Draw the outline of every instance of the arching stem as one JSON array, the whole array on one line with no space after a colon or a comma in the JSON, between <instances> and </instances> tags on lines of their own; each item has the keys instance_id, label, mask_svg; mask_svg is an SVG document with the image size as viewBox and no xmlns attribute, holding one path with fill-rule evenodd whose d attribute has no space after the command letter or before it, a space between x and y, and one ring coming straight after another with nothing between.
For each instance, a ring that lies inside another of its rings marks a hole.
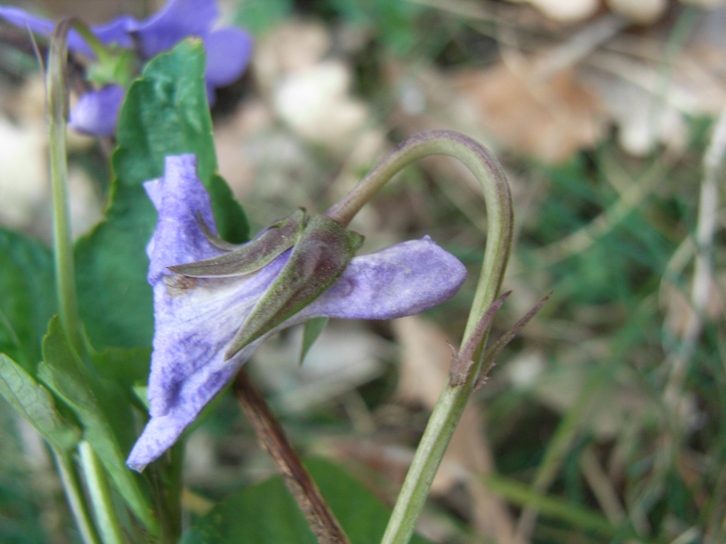
<instances>
[{"instance_id":1,"label":"arching stem","mask_svg":"<svg viewBox=\"0 0 726 544\"><path fill-rule=\"evenodd\" d=\"M477 331L477 326L485 317L487 310L495 300L501 285L508 260L512 238L513 214L509 186L500 165L488 151L476 142L458 133L446 131L434 131L416 135L407 140L388 155L340 201L328 210L327 215L347 225L364 204L387 182L407 165L423 157L434 155L445 155L458 159L472 172L480 183L485 197L488 231L483 264L468 322L461 345L471 349L474 340L472 363L468 368L467 374L459 379L447 381L434 408L399 495L382 542L386 544L404 544L410 540L434 477L472 391L481 378L483 352L488 332Z\"/></svg>"}]
</instances>

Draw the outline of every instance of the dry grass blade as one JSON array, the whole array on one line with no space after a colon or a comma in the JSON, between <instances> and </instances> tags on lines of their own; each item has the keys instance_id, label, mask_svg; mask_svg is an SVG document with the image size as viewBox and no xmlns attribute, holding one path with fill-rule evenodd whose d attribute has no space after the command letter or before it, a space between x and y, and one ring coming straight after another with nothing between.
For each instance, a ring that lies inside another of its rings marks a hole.
<instances>
[{"instance_id":1,"label":"dry grass blade","mask_svg":"<svg viewBox=\"0 0 726 544\"><path fill-rule=\"evenodd\" d=\"M665 391L665 399L675 414L682 411L679 406L683 401L681 390L690 359L695 350L696 341L703 328L703 318L713 287L713 241L717 227L718 205L718 182L721 175L720 167L726 155L726 108L724 108L715 126L710 144L703 158L704 174L702 180L695 240L697 251L695 261L694 275L691 290L691 300L692 306L680 344L677 350L671 353L666 363L670 371L669 379Z\"/></svg>"}]
</instances>

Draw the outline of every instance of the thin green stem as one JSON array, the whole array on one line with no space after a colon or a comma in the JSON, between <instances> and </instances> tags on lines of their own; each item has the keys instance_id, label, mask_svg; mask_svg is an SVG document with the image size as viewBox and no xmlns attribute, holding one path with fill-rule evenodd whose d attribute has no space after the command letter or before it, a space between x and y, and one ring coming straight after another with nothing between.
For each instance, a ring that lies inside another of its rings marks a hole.
<instances>
[{"instance_id":1,"label":"thin green stem","mask_svg":"<svg viewBox=\"0 0 726 544\"><path fill-rule=\"evenodd\" d=\"M67 500L84 544L100 544L98 536L89 514L85 500L74 465L68 454L53 448L53 452L64 489Z\"/></svg>"},{"instance_id":2,"label":"thin green stem","mask_svg":"<svg viewBox=\"0 0 726 544\"><path fill-rule=\"evenodd\" d=\"M69 203L66 146L66 133L68 106L67 55L67 34L73 22L70 18L60 22L55 28L50 47L46 83L50 157L50 169L52 188L54 220L54 250L56 281L60 320L71 345L80 356L84 354L80 320L77 304L75 274L69 216Z\"/></svg>"},{"instance_id":3,"label":"thin green stem","mask_svg":"<svg viewBox=\"0 0 726 544\"><path fill-rule=\"evenodd\" d=\"M168 479L165 489L167 496L166 507L169 518L167 521L168 526L162 533L169 543L178 543L182 526L181 500L183 488L183 471L185 450L183 443L177 443L170 449L168 475Z\"/></svg>"},{"instance_id":4,"label":"thin green stem","mask_svg":"<svg viewBox=\"0 0 726 544\"><path fill-rule=\"evenodd\" d=\"M72 26L74 30L78 32L100 62L107 60L110 55L109 51L105 44L91 31L85 23L77 19L70 19L70 26Z\"/></svg>"},{"instance_id":5,"label":"thin green stem","mask_svg":"<svg viewBox=\"0 0 726 544\"><path fill-rule=\"evenodd\" d=\"M512 234L513 216L509 186L501 166L491 153L473 140L456 132L446 131L431 131L412 136L390 153L344 197L327 211L327 215L347 225L363 206L377 191L406 166L424 157L435 155L445 155L458 159L469 169L480 182L484 193L488 224L488 233L483 265L462 345L473 332L479 319L496 298L508 260Z\"/></svg>"},{"instance_id":6,"label":"thin green stem","mask_svg":"<svg viewBox=\"0 0 726 544\"><path fill-rule=\"evenodd\" d=\"M182 474L184 450L183 444L177 443L169 450L169 462L164 464L154 463L148 467L152 498L154 503L159 523L160 531L159 541L164 544L172 544L179 541L182 521L181 514Z\"/></svg>"},{"instance_id":7,"label":"thin green stem","mask_svg":"<svg viewBox=\"0 0 726 544\"><path fill-rule=\"evenodd\" d=\"M105 472L97 456L88 442L83 439L78 446L86 483L96 518L96 524L99 529L104 544L122 544L124 540L113 504Z\"/></svg>"},{"instance_id":8,"label":"thin green stem","mask_svg":"<svg viewBox=\"0 0 726 544\"><path fill-rule=\"evenodd\" d=\"M344 198L328 210L327 214L346 225L367 201L388 181L403 168L414 161L429 155L445 155L458 159L475 175L483 190L487 215L488 233L482 269L462 344L466 346L476 332L477 325L496 298L501 285L508 260L512 237L513 215L509 187L500 165L490 153L476 142L460 134L447 131L435 131L416 135L404 142L386 157ZM447 382L435 406L399 495L382 541L385 544L404 544L410 540L433 479L471 393L479 379L482 368L482 355L487 334L483 334L472 359L474 363L463 378L455 383Z\"/></svg>"},{"instance_id":9,"label":"thin green stem","mask_svg":"<svg viewBox=\"0 0 726 544\"><path fill-rule=\"evenodd\" d=\"M70 225L66 140L69 95L67 73L67 38L70 28L77 23L72 19L66 19L56 24L50 45L46 83L49 134L50 168L53 201L54 251L56 286L60 320L70 345L81 360L86 354L77 302L73 248ZM98 525L101 529L104 542L111 544L123 542L119 526L103 471L94 453L85 441L79 445L81 462L89 489ZM89 518L86 499L80 488L72 463L65 456L57 454L58 464L69 501L85 542L98 543L98 537Z\"/></svg>"}]
</instances>

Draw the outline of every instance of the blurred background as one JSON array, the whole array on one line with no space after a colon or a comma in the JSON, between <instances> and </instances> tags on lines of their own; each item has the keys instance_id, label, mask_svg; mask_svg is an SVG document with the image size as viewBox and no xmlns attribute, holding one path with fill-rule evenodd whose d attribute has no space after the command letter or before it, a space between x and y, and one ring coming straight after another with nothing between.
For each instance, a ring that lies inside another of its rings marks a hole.
<instances>
[{"instance_id":1,"label":"blurred background","mask_svg":"<svg viewBox=\"0 0 726 544\"><path fill-rule=\"evenodd\" d=\"M220 91L212 112L220 170L248 213L254 232L301 205L314 213L326 210L393 146L417 131L446 128L463 132L496 152L512 185L516 217L515 246L504 288L514 290L495 322L494 338L551 290L553 299L502 354L488 382L474 395L445 458L419 529L434 542L516 544L637 542L722 544L726 539L726 353L724 313L726 247L722 164L726 143L726 2L719 0L219 0L226 21L247 29L256 38L253 62L241 80ZM249 367L301 453L331 457L348 468L385 502L392 504L463 332L487 236L483 197L471 175L452 159L428 158L407 169L356 218L352 227L366 236L365 252L428 234L467 265L470 278L453 300L420 316L390 322L332 322L300 367L300 331L290 330L263 345ZM42 77L23 33L3 24L0 35L0 225L50 240L50 204ZM0 400L0 542L75 543L51 460L34 434ZM275 470L230 395L187 443L187 504L190 520L232 489L267 478ZM101 219L110 184L108 153L113 144L75 135L70 142L73 228L80 236ZM73 14L97 24L125 12L143 18L164 3L138 0L47 0L15 4L50 17ZM629 526L638 538L623 539L620 528Z\"/></svg>"}]
</instances>

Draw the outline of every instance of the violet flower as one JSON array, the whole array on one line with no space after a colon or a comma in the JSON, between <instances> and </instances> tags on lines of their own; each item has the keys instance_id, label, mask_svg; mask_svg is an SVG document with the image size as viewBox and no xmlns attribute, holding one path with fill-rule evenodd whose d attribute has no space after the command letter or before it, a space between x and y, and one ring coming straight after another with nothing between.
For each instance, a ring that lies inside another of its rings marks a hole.
<instances>
[{"instance_id":1,"label":"violet flower","mask_svg":"<svg viewBox=\"0 0 726 544\"><path fill-rule=\"evenodd\" d=\"M193 155L167 156L164 177L146 183L145 187L159 214L156 230L147 248L150 263L148 278L154 293L155 331L148 392L151 418L127 459L127 465L139 472L171 447L202 410L231 380L260 344L275 332L314 317L361 319L390 319L411 315L432 307L452 297L464 280L466 272L464 265L428 238L401 243L372 254L345 259L331 266L328 223L333 224L354 251L363 239L329 218L317 215L301 223L302 211L266 230L254 240L240 247L242 252L252 248L257 264L236 271L226 263L214 277L204 275L208 263L226 262L235 251L223 242L214 242L217 231L208 194L196 175L196 159ZM300 296L308 285L296 285L292 296L297 301L291 311L279 311L279 286L288 282L290 264L302 254L304 260L302 267L311 272L308 283L314 283L330 269L338 267L331 282L309 295ZM306 227L296 241L289 239L297 224L308 225L317 221L324 223L323 235L304 245ZM276 317L251 332L249 323L269 306ZM255 251L261 246L274 248L273 252Z\"/></svg>"},{"instance_id":2,"label":"violet flower","mask_svg":"<svg viewBox=\"0 0 726 544\"><path fill-rule=\"evenodd\" d=\"M234 27L216 27L220 14L216 0L169 0L163 9L143 22L128 16L121 16L106 24L91 26L91 30L103 44L135 51L143 61L171 48L186 37L199 37L203 41L207 56L206 76L207 94L210 103L214 102L215 88L230 84L239 77L248 64L252 49L252 39L246 32ZM122 85L110 84L97 91L92 91L82 96L70 116L69 125L80 132L100 136L112 136L124 94ZM0 16L17 27L50 36L54 27L54 22L30 14L17 7L0 7ZM68 35L68 50L94 58L94 53L77 31L73 30Z\"/></svg>"}]
</instances>

